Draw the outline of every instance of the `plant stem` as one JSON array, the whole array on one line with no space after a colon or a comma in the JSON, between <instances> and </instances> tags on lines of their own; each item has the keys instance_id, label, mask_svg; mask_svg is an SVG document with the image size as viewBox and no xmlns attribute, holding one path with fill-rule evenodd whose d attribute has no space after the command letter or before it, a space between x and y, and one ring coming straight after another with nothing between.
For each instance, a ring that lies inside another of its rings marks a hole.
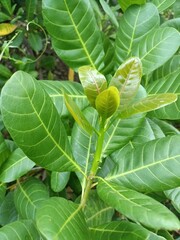
<instances>
[{"instance_id":1,"label":"plant stem","mask_svg":"<svg viewBox=\"0 0 180 240\"><path fill-rule=\"evenodd\" d=\"M93 181L94 178L96 174L99 167L100 162L101 164L101 159L103 144L104 140L105 128L105 121L101 121L100 126L100 128L97 142L96 147L96 149L92 165L91 169L90 174L87 179L87 182L85 190L81 200L81 204L82 208L84 208L86 204L89 193L90 192Z\"/></svg>"}]
</instances>

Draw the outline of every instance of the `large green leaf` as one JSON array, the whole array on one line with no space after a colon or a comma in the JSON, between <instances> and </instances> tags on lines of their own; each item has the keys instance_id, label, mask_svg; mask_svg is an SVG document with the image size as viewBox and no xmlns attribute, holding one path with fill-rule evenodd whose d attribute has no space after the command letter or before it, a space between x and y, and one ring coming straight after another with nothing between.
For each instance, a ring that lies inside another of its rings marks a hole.
<instances>
[{"instance_id":1,"label":"large green leaf","mask_svg":"<svg viewBox=\"0 0 180 240\"><path fill-rule=\"evenodd\" d=\"M154 70L161 66L167 61L175 54L179 47L180 43L180 36L178 31L173 28L169 27L166 27L162 28L158 28L151 32L142 39L133 47L131 55L139 57L142 62L143 68L143 73L146 74L150 73Z\"/></svg>"},{"instance_id":2,"label":"large green leaf","mask_svg":"<svg viewBox=\"0 0 180 240\"><path fill-rule=\"evenodd\" d=\"M180 156L180 150L179 146L180 142L180 135L173 135L175 136L166 137L150 141L139 146L124 154L120 152L116 157L116 161L117 163L115 167L106 178L106 180L114 182L139 191L144 192L162 191L167 189L171 189L179 186L180 182L179 174Z\"/></svg>"},{"instance_id":3,"label":"large green leaf","mask_svg":"<svg viewBox=\"0 0 180 240\"><path fill-rule=\"evenodd\" d=\"M98 194L103 201L109 205L113 207L122 214L134 221L142 224L150 228L159 229L163 229L172 230L179 229L180 225L178 218L168 209L155 200L143 194L114 183L110 183L104 180L100 180L97 189Z\"/></svg>"},{"instance_id":4,"label":"large green leaf","mask_svg":"<svg viewBox=\"0 0 180 240\"><path fill-rule=\"evenodd\" d=\"M142 75L142 66L140 60L137 58L130 58L121 65L120 66L113 77L110 83L110 86L116 86L119 91L121 100L120 105L123 106L128 105L130 101L131 102L133 98L136 94L138 90L140 83Z\"/></svg>"},{"instance_id":5,"label":"large green leaf","mask_svg":"<svg viewBox=\"0 0 180 240\"><path fill-rule=\"evenodd\" d=\"M164 93L160 94L157 94L153 95L153 94L145 98L140 100L139 102L135 102L135 103L127 107L120 109L118 116L121 118L126 118L130 116L135 114L147 112L158 109L162 107L166 106L176 101L177 99L177 95L172 93Z\"/></svg>"},{"instance_id":6,"label":"large green leaf","mask_svg":"<svg viewBox=\"0 0 180 240\"><path fill-rule=\"evenodd\" d=\"M47 189L45 185L39 180L34 178L32 178L23 183L21 183L19 182L16 190L14 194L14 200L16 208L21 217L25 219L33 219L35 218L35 214L37 209L45 199L49 198L49 194Z\"/></svg>"},{"instance_id":7,"label":"large green leaf","mask_svg":"<svg viewBox=\"0 0 180 240\"><path fill-rule=\"evenodd\" d=\"M25 174L30 170L32 169L35 164L34 162L33 162L29 159L27 157L23 152L22 150L18 148L13 152L11 154L4 164L2 166L0 169L0 181L5 183L6 182L11 182L19 178Z\"/></svg>"},{"instance_id":8,"label":"large green leaf","mask_svg":"<svg viewBox=\"0 0 180 240\"><path fill-rule=\"evenodd\" d=\"M151 31L159 26L160 22L158 11L154 4L148 3L147 4L139 6L138 5L134 5L128 8L121 19L117 33L117 35L115 45L115 50L117 63L119 64L125 61L130 54L132 50L132 48L136 47L138 42Z\"/></svg>"},{"instance_id":9,"label":"large green leaf","mask_svg":"<svg viewBox=\"0 0 180 240\"><path fill-rule=\"evenodd\" d=\"M1 97L3 121L14 140L29 158L39 165L50 170L59 171L81 170L79 166L75 162L72 156L71 150L67 135L64 126L54 105L47 93L43 89L39 83L33 77L26 73L21 71L19 71L14 74L3 88Z\"/></svg>"},{"instance_id":10,"label":"large green leaf","mask_svg":"<svg viewBox=\"0 0 180 240\"><path fill-rule=\"evenodd\" d=\"M173 5L176 0L151 0L151 2L155 4L158 9L159 12L161 12L165 10L171 6L172 5Z\"/></svg>"},{"instance_id":11,"label":"large green leaf","mask_svg":"<svg viewBox=\"0 0 180 240\"><path fill-rule=\"evenodd\" d=\"M179 213L180 213L180 187L176 187L178 188L172 189L165 191L165 195L166 195L168 199L170 199L172 204Z\"/></svg>"},{"instance_id":12,"label":"large green leaf","mask_svg":"<svg viewBox=\"0 0 180 240\"><path fill-rule=\"evenodd\" d=\"M45 238L50 240L51 239L61 240L70 239L76 239L83 240L85 239L90 240L89 235L85 220L82 212L80 206L72 202L62 198L57 197L53 197L48 200L44 201L44 202L41 207L42 208L37 209L36 222L38 229Z\"/></svg>"},{"instance_id":13,"label":"large green leaf","mask_svg":"<svg viewBox=\"0 0 180 240\"><path fill-rule=\"evenodd\" d=\"M8 157L10 154L10 152L4 139L1 133L0 131L0 167Z\"/></svg>"},{"instance_id":14,"label":"large green leaf","mask_svg":"<svg viewBox=\"0 0 180 240\"><path fill-rule=\"evenodd\" d=\"M100 30L99 29L90 2L86 0L74 0L73 2L68 0L61 1L51 0L43 0L43 11L44 23L52 39L52 43L55 50L59 57L68 65L73 68L77 68L84 65L90 65L95 68L99 68L102 63L102 59L104 55L103 47Z\"/></svg>"},{"instance_id":15,"label":"large green leaf","mask_svg":"<svg viewBox=\"0 0 180 240\"><path fill-rule=\"evenodd\" d=\"M41 238L37 230L35 225L32 221L28 220L20 220L22 221L17 221L7 225L1 228L0 229L0 239L3 240L12 239L13 236L13 240L20 240L24 239L33 240L41 240Z\"/></svg>"},{"instance_id":16,"label":"large green leaf","mask_svg":"<svg viewBox=\"0 0 180 240\"><path fill-rule=\"evenodd\" d=\"M80 67L78 71L80 80L84 89L84 91L88 99L92 106L95 106L95 101L97 96L103 91L107 88L107 82L105 77L99 72L96 69L89 66L82 66L84 67Z\"/></svg>"},{"instance_id":17,"label":"large green leaf","mask_svg":"<svg viewBox=\"0 0 180 240\"><path fill-rule=\"evenodd\" d=\"M68 94L79 107L81 109L86 108L89 103L86 96L84 94L83 89L81 84L75 82L67 81L50 81L44 80L46 81L41 81L39 82L41 85L51 98L55 105L57 110L60 115L60 116L65 117L69 116L70 114L66 107L64 100L64 93Z\"/></svg>"},{"instance_id":18,"label":"large green leaf","mask_svg":"<svg viewBox=\"0 0 180 240\"><path fill-rule=\"evenodd\" d=\"M129 6L130 6L134 4L140 4L138 5L142 4L145 4L146 2L146 0L125 0L127 1L122 0L118 0L121 7L124 12Z\"/></svg>"},{"instance_id":19,"label":"large green leaf","mask_svg":"<svg viewBox=\"0 0 180 240\"><path fill-rule=\"evenodd\" d=\"M177 94L178 98L177 101L170 105L154 111L150 113L150 116L153 116L162 119L180 119L180 86L179 82L180 74L178 69L176 72L174 72L166 77L155 81L147 86L147 90L149 94L157 94L165 92L169 93L173 93Z\"/></svg>"},{"instance_id":20,"label":"large green leaf","mask_svg":"<svg viewBox=\"0 0 180 240\"><path fill-rule=\"evenodd\" d=\"M84 213L86 221L89 227L99 226L100 225L109 222L111 222L114 212L114 209L103 202L98 196L96 191L94 190L92 190L89 195L87 203L84 209Z\"/></svg>"},{"instance_id":21,"label":"large green leaf","mask_svg":"<svg viewBox=\"0 0 180 240\"><path fill-rule=\"evenodd\" d=\"M149 231L141 226L137 224L132 223L127 221L113 221L113 222L101 225L96 227L92 227L90 228L92 239L105 240L105 239L112 240L120 239L125 240L142 240L146 239L151 240L164 240L166 239L153 233Z\"/></svg>"}]
</instances>

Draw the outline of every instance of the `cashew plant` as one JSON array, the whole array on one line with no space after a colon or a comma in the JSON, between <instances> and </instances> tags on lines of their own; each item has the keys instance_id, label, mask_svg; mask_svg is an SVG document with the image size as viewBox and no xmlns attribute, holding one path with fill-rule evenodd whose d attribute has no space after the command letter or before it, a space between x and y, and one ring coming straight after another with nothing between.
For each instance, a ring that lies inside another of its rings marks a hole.
<instances>
[{"instance_id":1,"label":"cashew plant","mask_svg":"<svg viewBox=\"0 0 180 240\"><path fill-rule=\"evenodd\" d=\"M160 25L159 13L171 5L169 1L135 1L136 5L127 0L127 5L119 1L122 6L123 13L118 23L116 37L113 42L102 32L97 20L98 14L94 1L82 0L67 1L43 0L42 5L45 26L52 40L52 46L61 59L71 67L78 71L80 82L37 80L26 72L20 71L14 73L4 86L1 93L1 110L2 122L13 140L6 140L0 135L0 203L0 239L43 239L52 240L65 239L72 240L139 239L168 240L173 239L180 226L178 218L180 193L179 185L180 145L179 130L171 124L180 118L179 103L179 71L177 67L179 60L178 50L180 41L176 18Z\"/></svg>"}]
</instances>

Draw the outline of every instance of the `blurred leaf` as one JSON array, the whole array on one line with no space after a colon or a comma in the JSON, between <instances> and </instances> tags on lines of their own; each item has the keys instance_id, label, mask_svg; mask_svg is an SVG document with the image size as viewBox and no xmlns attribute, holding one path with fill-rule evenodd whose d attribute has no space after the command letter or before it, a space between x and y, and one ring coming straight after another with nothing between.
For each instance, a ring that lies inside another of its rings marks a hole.
<instances>
[{"instance_id":1,"label":"blurred leaf","mask_svg":"<svg viewBox=\"0 0 180 240\"><path fill-rule=\"evenodd\" d=\"M146 0L125 0L127 1L122 0L118 0L121 7L124 12L129 6L130 6L134 4L139 4L139 5L147 3L146 2Z\"/></svg>"},{"instance_id":2,"label":"blurred leaf","mask_svg":"<svg viewBox=\"0 0 180 240\"><path fill-rule=\"evenodd\" d=\"M34 15L36 11L37 5L37 0L24 0L26 1L25 4L26 18L29 22L30 21L34 19Z\"/></svg>"},{"instance_id":3,"label":"blurred leaf","mask_svg":"<svg viewBox=\"0 0 180 240\"><path fill-rule=\"evenodd\" d=\"M0 181L6 183L11 182L19 178L31 170L35 164L35 163L28 159L21 149L17 148L14 152L13 151L9 157L1 167L0 170Z\"/></svg>"},{"instance_id":4,"label":"blurred leaf","mask_svg":"<svg viewBox=\"0 0 180 240\"><path fill-rule=\"evenodd\" d=\"M173 3L173 8L174 16L175 18L180 17L180 0L176 0L174 4Z\"/></svg>"},{"instance_id":5,"label":"blurred leaf","mask_svg":"<svg viewBox=\"0 0 180 240\"><path fill-rule=\"evenodd\" d=\"M167 208L163 205L148 196L143 194L127 188L121 185L118 185L114 183L108 182L104 180L100 180L97 189L98 194L101 199L106 203L111 206L124 215L135 222L140 223L150 228L158 229L177 230L180 226L178 218Z\"/></svg>"},{"instance_id":6,"label":"blurred leaf","mask_svg":"<svg viewBox=\"0 0 180 240\"><path fill-rule=\"evenodd\" d=\"M177 95L172 93L161 93L163 94L159 94L151 95L146 98L140 100L140 101L133 104L125 108L120 109L118 116L121 118L126 118L132 115L139 113L149 112L150 111L155 110L170 104L176 101L177 99Z\"/></svg>"},{"instance_id":7,"label":"blurred leaf","mask_svg":"<svg viewBox=\"0 0 180 240\"><path fill-rule=\"evenodd\" d=\"M20 216L25 219L35 219L35 215L38 208L39 207L40 207L43 201L49 198L49 193L45 185L40 180L33 178L31 178L25 182L21 183L19 182L14 194L14 200L16 208Z\"/></svg>"},{"instance_id":8,"label":"blurred leaf","mask_svg":"<svg viewBox=\"0 0 180 240\"><path fill-rule=\"evenodd\" d=\"M2 12L0 12L0 22L4 22L9 20L12 18L10 16Z\"/></svg>"},{"instance_id":9,"label":"blurred leaf","mask_svg":"<svg viewBox=\"0 0 180 240\"><path fill-rule=\"evenodd\" d=\"M162 27L172 27L179 31L180 33L180 18L173 18L175 19L171 19L169 20L164 22L161 26Z\"/></svg>"},{"instance_id":10,"label":"blurred leaf","mask_svg":"<svg viewBox=\"0 0 180 240\"><path fill-rule=\"evenodd\" d=\"M0 76L1 76L7 79L11 77L12 73L9 68L5 66L2 64L0 64Z\"/></svg>"},{"instance_id":11,"label":"blurred leaf","mask_svg":"<svg viewBox=\"0 0 180 240\"><path fill-rule=\"evenodd\" d=\"M82 66L84 67L80 67L78 71L80 80L84 89L84 91L89 101L94 108L95 104L95 101L97 96L103 91L107 88L107 82L104 76L105 75L103 75L95 69L89 66Z\"/></svg>"},{"instance_id":12,"label":"blurred leaf","mask_svg":"<svg viewBox=\"0 0 180 240\"><path fill-rule=\"evenodd\" d=\"M6 189L6 185L2 183L0 185L0 207L5 197Z\"/></svg>"},{"instance_id":13,"label":"blurred leaf","mask_svg":"<svg viewBox=\"0 0 180 240\"><path fill-rule=\"evenodd\" d=\"M165 195L166 195L168 199L170 199L172 204L179 213L180 213L180 187L176 187L178 188L172 189L165 191Z\"/></svg>"},{"instance_id":14,"label":"blurred leaf","mask_svg":"<svg viewBox=\"0 0 180 240\"><path fill-rule=\"evenodd\" d=\"M142 68L141 61L137 58L134 57L127 60L121 65L120 66L113 77L110 83L110 86L115 86L119 91L121 101L120 102L120 106L124 106L128 105L136 94L140 85L140 83L142 75Z\"/></svg>"},{"instance_id":15,"label":"blurred leaf","mask_svg":"<svg viewBox=\"0 0 180 240\"><path fill-rule=\"evenodd\" d=\"M47 239L55 239L60 240L64 238L70 239L89 240L89 235L85 220L82 212L79 206L76 204L72 202L62 198L58 197L53 197L48 200L44 201L41 207L37 209L36 220L36 222L38 229L43 236ZM74 231L71 230L74 229Z\"/></svg>"},{"instance_id":16,"label":"blurred leaf","mask_svg":"<svg viewBox=\"0 0 180 240\"><path fill-rule=\"evenodd\" d=\"M95 102L96 108L101 117L105 120L112 116L116 111L118 108L120 103L120 99L119 92L117 88L113 86L110 86L109 88L100 93L97 97Z\"/></svg>"},{"instance_id":17,"label":"blurred leaf","mask_svg":"<svg viewBox=\"0 0 180 240\"><path fill-rule=\"evenodd\" d=\"M4 139L2 134L1 133L0 131L0 166L2 166L2 165L9 156L10 154L10 152Z\"/></svg>"},{"instance_id":18,"label":"blurred leaf","mask_svg":"<svg viewBox=\"0 0 180 240\"><path fill-rule=\"evenodd\" d=\"M172 124L162 120L155 118L153 118L152 121L156 123L157 125L158 123L158 125L166 136L178 134L180 134L180 131L172 125Z\"/></svg>"},{"instance_id":19,"label":"blurred leaf","mask_svg":"<svg viewBox=\"0 0 180 240\"><path fill-rule=\"evenodd\" d=\"M100 3L104 11L108 16L112 24L116 27L120 26L119 25L115 15L114 14L111 8L105 0L100 0Z\"/></svg>"},{"instance_id":20,"label":"blurred leaf","mask_svg":"<svg viewBox=\"0 0 180 240\"><path fill-rule=\"evenodd\" d=\"M37 32L38 33L34 32L30 32L32 33L29 33L28 37L28 41L31 47L36 53L42 50L43 46L42 41L42 39L39 33Z\"/></svg>"},{"instance_id":21,"label":"blurred leaf","mask_svg":"<svg viewBox=\"0 0 180 240\"><path fill-rule=\"evenodd\" d=\"M8 23L1 23L0 26L0 37L8 35L14 31L17 27L16 25Z\"/></svg>"},{"instance_id":22,"label":"blurred leaf","mask_svg":"<svg viewBox=\"0 0 180 240\"><path fill-rule=\"evenodd\" d=\"M162 12L168 8L175 3L176 0L151 0L151 1L155 6L156 4L156 8L157 7L159 12Z\"/></svg>"},{"instance_id":23,"label":"blurred leaf","mask_svg":"<svg viewBox=\"0 0 180 240\"><path fill-rule=\"evenodd\" d=\"M13 14L12 13L12 9L11 0L0 0L0 2L2 5L6 10L9 15Z\"/></svg>"},{"instance_id":24,"label":"blurred leaf","mask_svg":"<svg viewBox=\"0 0 180 240\"><path fill-rule=\"evenodd\" d=\"M56 64L56 60L55 60L54 56L42 56L42 58L40 60L40 65L41 67L46 69L47 70L53 70L54 69Z\"/></svg>"},{"instance_id":25,"label":"blurred leaf","mask_svg":"<svg viewBox=\"0 0 180 240\"><path fill-rule=\"evenodd\" d=\"M70 172L52 172L51 175L51 187L54 192L59 192L63 190L66 186L69 180L70 176Z\"/></svg>"}]
</instances>

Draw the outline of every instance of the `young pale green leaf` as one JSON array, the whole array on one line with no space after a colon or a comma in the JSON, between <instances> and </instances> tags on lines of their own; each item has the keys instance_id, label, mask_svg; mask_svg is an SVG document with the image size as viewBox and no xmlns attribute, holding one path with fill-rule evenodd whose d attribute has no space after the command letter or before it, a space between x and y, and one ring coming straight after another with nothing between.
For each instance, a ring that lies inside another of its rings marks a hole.
<instances>
[{"instance_id":1,"label":"young pale green leaf","mask_svg":"<svg viewBox=\"0 0 180 240\"><path fill-rule=\"evenodd\" d=\"M0 170L0 181L6 183L11 182L19 178L25 174L32 169L35 164L35 163L30 160L23 152L22 150L18 148L14 152L13 151L9 157L1 167Z\"/></svg>"},{"instance_id":2,"label":"young pale green leaf","mask_svg":"<svg viewBox=\"0 0 180 240\"><path fill-rule=\"evenodd\" d=\"M110 87L99 94L96 99L95 104L97 110L100 115L103 119L107 119L113 115L115 113L119 106L120 102L120 97L119 92L117 88L113 86L110 86Z\"/></svg>"},{"instance_id":3,"label":"young pale green leaf","mask_svg":"<svg viewBox=\"0 0 180 240\"><path fill-rule=\"evenodd\" d=\"M180 147L179 149L180 141L180 135L175 135L173 136L165 137L147 142L126 153L120 152L116 156L116 166L109 174L106 178L107 181L111 181L142 192L149 192L162 191L174 188L179 186L180 182L179 174L180 154Z\"/></svg>"},{"instance_id":4,"label":"young pale green leaf","mask_svg":"<svg viewBox=\"0 0 180 240\"><path fill-rule=\"evenodd\" d=\"M157 8L152 3L148 3L140 6L136 5L130 6L121 18L117 32L117 34L115 44L116 62L117 60L118 65L126 60L130 54L132 50L132 48L136 47L138 42L150 32L159 26L160 22L159 14ZM126 5L126 1L122 1L125 3Z\"/></svg>"},{"instance_id":5,"label":"young pale green leaf","mask_svg":"<svg viewBox=\"0 0 180 240\"><path fill-rule=\"evenodd\" d=\"M82 66L84 67L80 67L78 71L80 80L84 89L84 91L89 101L94 108L95 105L95 101L97 96L103 91L107 88L107 82L104 76L96 70L96 69L89 66Z\"/></svg>"},{"instance_id":6,"label":"young pale green leaf","mask_svg":"<svg viewBox=\"0 0 180 240\"><path fill-rule=\"evenodd\" d=\"M103 202L98 196L96 191L94 190L92 190L89 195L89 197L86 205L84 209L84 213L86 221L89 227L99 226L100 225L109 222L111 222L114 212L114 209Z\"/></svg>"},{"instance_id":7,"label":"young pale green leaf","mask_svg":"<svg viewBox=\"0 0 180 240\"><path fill-rule=\"evenodd\" d=\"M13 24L7 23L1 23L0 26L0 37L8 35L14 31L15 31L15 30L17 27L18 26Z\"/></svg>"},{"instance_id":8,"label":"young pale green leaf","mask_svg":"<svg viewBox=\"0 0 180 240\"><path fill-rule=\"evenodd\" d=\"M142 75L142 65L140 59L136 57L132 57L124 62L118 69L112 79L110 83L110 86L115 86L119 91L121 101L120 105L123 106L128 105L136 94L139 88L140 83Z\"/></svg>"},{"instance_id":9,"label":"young pale green leaf","mask_svg":"<svg viewBox=\"0 0 180 240\"><path fill-rule=\"evenodd\" d=\"M157 229L155 230L161 229L174 230L179 229L180 225L178 218L166 207L150 197L143 194L114 183L108 182L104 180L100 180L97 189L98 194L101 199L106 203L114 208L122 214L134 221L142 224L150 228Z\"/></svg>"},{"instance_id":10,"label":"young pale green leaf","mask_svg":"<svg viewBox=\"0 0 180 240\"><path fill-rule=\"evenodd\" d=\"M179 213L180 213L180 187L176 187L178 188L172 189L165 191L165 195L166 195L168 199L170 199L172 204Z\"/></svg>"},{"instance_id":11,"label":"young pale green leaf","mask_svg":"<svg viewBox=\"0 0 180 240\"><path fill-rule=\"evenodd\" d=\"M32 161L43 167L53 171L70 171L72 170L81 171L80 167L73 159L69 142L68 137L63 124L57 111L53 103L48 95L37 81L30 75L22 71L18 71L9 80L2 90L1 97L1 103L3 120L5 125L15 142Z\"/></svg>"},{"instance_id":12,"label":"young pale green leaf","mask_svg":"<svg viewBox=\"0 0 180 240\"><path fill-rule=\"evenodd\" d=\"M149 231L141 226L137 224L132 223L127 221L112 221L114 222L107 223L96 227L92 227L90 228L92 239L105 240L105 239L112 240L120 239L125 240L142 240L146 239L151 240L164 240L166 239L153 233Z\"/></svg>"},{"instance_id":13,"label":"young pale green leaf","mask_svg":"<svg viewBox=\"0 0 180 240\"><path fill-rule=\"evenodd\" d=\"M14 194L14 200L16 208L21 217L22 217L25 219L35 219L35 216L37 208L40 206L43 201L49 198L49 194L47 189L45 185L39 180L34 178L32 178L23 183L18 182L18 186Z\"/></svg>"},{"instance_id":14,"label":"young pale green leaf","mask_svg":"<svg viewBox=\"0 0 180 240\"><path fill-rule=\"evenodd\" d=\"M132 5L136 4L137 5L138 4L139 5L147 3L146 2L146 0L125 0L127 1L122 0L118 0L122 10L125 11L126 11L127 8Z\"/></svg>"},{"instance_id":15,"label":"young pale green leaf","mask_svg":"<svg viewBox=\"0 0 180 240\"><path fill-rule=\"evenodd\" d=\"M83 129L88 133L91 135L93 131L93 127L91 125L85 117L82 112L79 108L77 104L66 94L64 94L65 103L67 108L75 120L79 125L82 129Z\"/></svg>"},{"instance_id":16,"label":"young pale green leaf","mask_svg":"<svg viewBox=\"0 0 180 240\"><path fill-rule=\"evenodd\" d=\"M88 106L90 104L89 103L86 96L85 97L84 92L81 84L75 82L67 81L50 81L47 80L43 81L38 81L51 98L55 105L58 112L60 116L65 117L69 116L70 114L66 107L64 99L64 93L68 94L78 106L81 110Z\"/></svg>"},{"instance_id":17,"label":"young pale green leaf","mask_svg":"<svg viewBox=\"0 0 180 240\"><path fill-rule=\"evenodd\" d=\"M143 72L144 74L148 74L152 72L154 70L161 66L167 61L175 54L179 47L180 43L180 36L178 31L173 28L167 27L163 27L165 28L158 28L151 32L142 39L133 47L131 55L139 57L142 62L143 68Z\"/></svg>"},{"instance_id":18,"label":"young pale green leaf","mask_svg":"<svg viewBox=\"0 0 180 240\"><path fill-rule=\"evenodd\" d=\"M67 184L69 180L70 174L70 172L52 172L51 175L51 187L54 192L59 192L63 190Z\"/></svg>"},{"instance_id":19,"label":"young pale green leaf","mask_svg":"<svg viewBox=\"0 0 180 240\"><path fill-rule=\"evenodd\" d=\"M172 93L164 93L160 94L157 94L149 96L125 108L120 109L118 116L121 118L126 118L130 116L135 114L147 112L158 109L162 107L166 106L176 101L177 99L177 95Z\"/></svg>"},{"instance_id":20,"label":"young pale green leaf","mask_svg":"<svg viewBox=\"0 0 180 240\"><path fill-rule=\"evenodd\" d=\"M166 106L160 109L154 111L150 113L150 116L156 117L162 119L179 120L180 118L180 86L179 82L180 74L178 69L177 71L169 75L167 75L167 77L157 80L153 82L147 86L147 90L149 94L157 94L165 92L169 93L173 93L177 94L178 98L177 101L168 106Z\"/></svg>"},{"instance_id":21,"label":"young pale green leaf","mask_svg":"<svg viewBox=\"0 0 180 240\"><path fill-rule=\"evenodd\" d=\"M72 5L72 1L66 0L62 1L52 0L44 0L42 4L44 23L47 30L52 39L53 47L60 58L68 65L72 68L77 68L81 66L88 65L98 69L102 66L104 54L103 46L102 42L101 33L98 27L96 20L90 1L82 0L74 0Z\"/></svg>"},{"instance_id":22,"label":"young pale green leaf","mask_svg":"<svg viewBox=\"0 0 180 240\"><path fill-rule=\"evenodd\" d=\"M3 164L10 154L10 150L9 150L5 141L2 134L1 133L0 131L0 166Z\"/></svg>"},{"instance_id":23,"label":"young pale green leaf","mask_svg":"<svg viewBox=\"0 0 180 240\"><path fill-rule=\"evenodd\" d=\"M83 214L81 209L80 206L72 202L62 198L58 197L53 197L48 200L44 201L41 207L42 208L37 209L36 220L37 227L41 234L47 239L54 239L58 240L65 239L70 239L89 240L89 234Z\"/></svg>"},{"instance_id":24,"label":"young pale green leaf","mask_svg":"<svg viewBox=\"0 0 180 240\"><path fill-rule=\"evenodd\" d=\"M176 0L151 0L151 1L155 6L156 4L156 8L157 7L159 12L162 12L168 8L175 3Z\"/></svg>"},{"instance_id":25,"label":"young pale green leaf","mask_svg":"<svg viewBox=\"0 0 180 240\"><path fill-rule=\"evenodd\" d=\"M23 220L19 221L16 221L1 228L0 229L0 239L3 240L12 239L12 235L13 236L13 240L20 240L24 239L33 240L40 240L41 238L39 233L37 230L35 225L32 221L28 220Z\"/></svg>"}]
</instances>

